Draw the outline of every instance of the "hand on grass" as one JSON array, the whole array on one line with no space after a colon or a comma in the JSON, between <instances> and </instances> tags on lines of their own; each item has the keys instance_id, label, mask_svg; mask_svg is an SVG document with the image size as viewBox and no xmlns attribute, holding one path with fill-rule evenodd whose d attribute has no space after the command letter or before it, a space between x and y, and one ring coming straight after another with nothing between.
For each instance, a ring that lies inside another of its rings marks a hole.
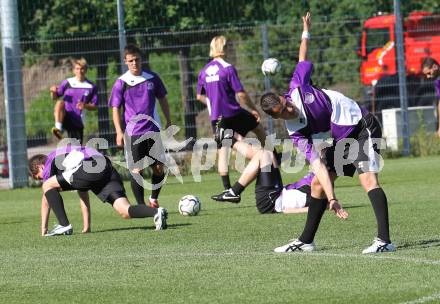
<instances>
[{"instance_id":1,"label":"hand on grass","mask_svg":"<svg viewBox=\"0 0 440 304\"><path fill-rule=\"evenodd\" d=\"M333 201L329 202L329 209L334 211L336 216L342 219L344 219L348 218L348 214L342 207L340 203L336 200L331 200Z\"/></svg>"}]
</instances>

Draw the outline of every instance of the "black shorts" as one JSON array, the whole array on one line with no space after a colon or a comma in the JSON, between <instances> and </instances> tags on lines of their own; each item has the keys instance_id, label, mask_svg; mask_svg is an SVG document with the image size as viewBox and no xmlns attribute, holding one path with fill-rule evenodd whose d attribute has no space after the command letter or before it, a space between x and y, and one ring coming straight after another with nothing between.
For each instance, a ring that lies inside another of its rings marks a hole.
<instances>
[{"instance_id":1,"label":"black shorts","mask_svg":"<svg viewBox=\"0 0 440 304\"><path fill-rule=\"evenodd\" d=\"M255 129L258 125L256 118L249 112L243 109L240 113L232 117L222 118L222 125L224 129L230 129L244 137L246 136L248 132ZM214 135L215 133L218 120L212 120L211 123Z\"/></svg>"},{"instance_id":2,"label":"black shorts","mask_svg":"<svg viewBox=\"0 0 440 304\"><path fill-rule=\"evenodd\" d=\"M71 174L66 174L66 171L57 169L56 177L63 191L73 190L84 191L91 191L103 202L107 202L113 204L114 200L121 197L126 197L125 190L120 176L116 170L113 167L110 160L106 157L94 156L92 159L84 160L76 171ZM100 170L94 170L91 172L87 169L85 169L85 162L89 162L88 165L97 168L97 164L105 162L105 167Z\"/></svg>"},{"instance_id":3,"label":"black shorts","mask_svg":"<svg viewBox=\"0 0 440 304\"><path fill-rule=\"evenodd\" d=\"M272 166L270 172L260 172L259 170L255 187L255 192L256 206L259 212L263 214L266 213L273 213L275 206L275 202L282 192L283 187L282 185L282 181L279 169Z\"/></svg>"},{"instance_id":4,"label":"black shorts","mask_svg":"<svg viewBox=\"0 0 440 304\"><path fill-rule=\"evenodd\" d=\"M79 127L75 125L72 121L72 119L69 115L65 115L63 122L63 127L67 132L69 138L74 138L78 140L82 146L83 141L84 131L84 127Z\"/></svg>"},{"instance_id":5,"label":"black shorts","mask_svg":"<svg viewBox=\"0 0 440 304\"><path fill-rule=\"evenodd\" d=\"M324 149L322 158L327 167L330 172L334 172L339 176L348 176L352 177L356 171L360 174L367 172L378 172L380 164L380 148L379 143L382 137L381 126L374 115L368 114L360 120L354 131L344 140L339 142L328 148Z\"/></svg>"},{"instance_id":6,"label":"black shorts","mask_svg":"<svg viewBox=\"0 0 440 304\"><path fill-rule=\"evenodd\" d=\"M150 132L148 136L152 138L147 138L141 139L142 135L125 136L125 155L128 167L130 171L135 168L137 169L141 169L158 164L165 164L165 150L163 146L162 142L160 138L160 132Z\"/></svg>"}]
</instances>

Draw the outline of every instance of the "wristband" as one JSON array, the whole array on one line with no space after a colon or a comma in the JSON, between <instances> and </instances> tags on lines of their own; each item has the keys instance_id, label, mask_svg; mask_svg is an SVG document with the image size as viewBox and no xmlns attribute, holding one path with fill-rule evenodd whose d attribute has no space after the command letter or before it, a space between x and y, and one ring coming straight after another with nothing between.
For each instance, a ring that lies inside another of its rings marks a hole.
<instances>
[{"instance_id":1,"label":"wristband","mask_svg":"<svg viewBox=\"0 0 440 304\"><path fill-rule=\"evenodd\" d=\"M338 200L334 198L331 199L327 201L330 203L333 201L336 201L337 203Z\"/></svg>"},{"instance_id":2,"label":"wristband","mask_svg":"<svg viewBox=\"0 0 440 304\"><path fill-rule=\"evenodd\" d=\"M303 31L302 34L301 39L310 39L310 33L307 31Z\"/></svg>"}]
</instances>

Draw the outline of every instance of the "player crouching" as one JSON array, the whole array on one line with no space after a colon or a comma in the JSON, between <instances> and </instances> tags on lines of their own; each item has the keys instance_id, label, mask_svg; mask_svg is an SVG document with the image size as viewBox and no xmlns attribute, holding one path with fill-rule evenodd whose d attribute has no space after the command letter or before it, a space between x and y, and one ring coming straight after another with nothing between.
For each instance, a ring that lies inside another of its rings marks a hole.
<instances>
[{"instance_id":1,"label":"player crouching","mask_svg":"<svg viewBox=\"0 0 440 304\"><path fill-rule=\"evenodd\" d=\"M41 207L41 236L68 235L73 234L73 229L67 217L64 206L63 199L59 192L72 190L87 191L91 190L101 201L109 203L124 219L153 217L156 230L167 229L167 211L163 208L152 208L146 205L138 205L132 206L127 199L121 177L113 167L109 159L94 149L78 146L68 146L59 148L47 155L40 154L32 157L29 161L29 173L33 179L43 180L42 188L43 192ZM50 209L54 212L59 224L52 230L48 232L48 221Z\"/></svg>"}]
</instances>

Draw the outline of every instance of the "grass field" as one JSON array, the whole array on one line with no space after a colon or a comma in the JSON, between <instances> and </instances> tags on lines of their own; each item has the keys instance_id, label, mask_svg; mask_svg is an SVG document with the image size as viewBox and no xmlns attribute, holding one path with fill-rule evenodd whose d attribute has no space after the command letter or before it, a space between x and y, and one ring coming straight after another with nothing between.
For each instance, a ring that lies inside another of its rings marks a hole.
<instances>
[{"instance_id":1,"label":"grass field","mask_svg":"<svg viewBox=\"0 0 440 304\"><path fill-rule=\"evenodd\" d=\"M169 230L154 232L152 219L124 221L108 205L100 203L94 196L92 200L93 232L84 236L79 233L82 227L78 200L75 193L65 193L65 204L75 231L74 236L66 237L44 238L39 236L39 221L40 189L22 189L11 191L0 191L0 303L11 303L381 303L440 303L440 221L439 217L440 177L440 157L427 158L387 160L380 179L389 199L392 240L398 247L398 252L379 255L361 255L362 249L371 243L376 231L372 207L355 179L345 178L338 180L336 193L350 214L349 220L341 221L329 212L325 215L315 240L319 250L309 254L274 254L271 250L301 233L306 215L259 215L254 204L253 185L244 194L242 203L238 205L216 203L208 199L210 195L220 190L220 179L214 175L203 175L203 183L186 182L182 184L170 183L164 187L160 203L169 210ZM183 217L177 213L177 202L180 197L188 193L198 195L202 201L202 212L197 217ZM301 175L284 176L292 181ZM52 215L50 223L55 221Z\"/></svg>"}]
</instances>

